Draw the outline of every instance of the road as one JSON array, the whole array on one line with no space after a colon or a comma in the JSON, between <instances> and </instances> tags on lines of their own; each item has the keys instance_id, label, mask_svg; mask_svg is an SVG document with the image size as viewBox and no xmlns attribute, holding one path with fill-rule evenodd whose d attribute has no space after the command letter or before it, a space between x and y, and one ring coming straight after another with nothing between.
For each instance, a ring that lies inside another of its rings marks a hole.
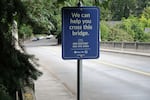
<instances>
[{"instance_id":1,"label":"road","mask_svg":"<svg viewBox=\"0 0 150 100\"><path fill-rule=\"evenodd\" d=\"M150 100L150 57L147 57L135 55L122 54L118 53L104 52L100 52L100 57L99 59L89 60L83 60L83 100ZM75 60L63 60L61 57L61 46L53 45L56 43L52 41L52 45L36 46L40 43L27 42L29 43L26 43L26 49L30 54L34 54L39 60L38 63L51 73L62 82L65 87L74 95L76 95L77 71L77 61Z\"/></svg>"}]
</instances>

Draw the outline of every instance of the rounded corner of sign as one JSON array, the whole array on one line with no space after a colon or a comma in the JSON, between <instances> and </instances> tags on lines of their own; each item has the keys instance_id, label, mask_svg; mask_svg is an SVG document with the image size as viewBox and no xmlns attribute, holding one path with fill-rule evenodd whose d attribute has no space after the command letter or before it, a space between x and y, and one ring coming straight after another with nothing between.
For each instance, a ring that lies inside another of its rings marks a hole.
<instances>
[{"instance_id":1,"label":"rounded corner of sign","mask_svg":"<svg viewBox=\"0 0 150 100\"><path fill-rule=\"evenodd\" d=\"M62 59L65 60L66 60L66 57L62 56Z\"/></svg>"},{"instance_id":2,"label":"rounded corner of sign","mask_svg":"<svg viewBox=\"0 0 150 100\"><path fill-rule=\"evenodd\" d=\"M99 54L96 58L96 59L100 58Z\"/></svg>"},{"instance_id":3,"label":"rounded corner of sign","mask_svg":"<svg viewBox=\"0 0 150 100\"><path fill-rule=\"evenodd\" d=\"M99 53L95 58L96 59L98 59L100 57Z\"/></svg>"},{"instance_id":4,"label":"rounded corner of sign","mask_svg":"<svg viewBox=\"0 0 150 100\"><path fill-rule=\"evenodd\" d=\"M65 57L67 56L62 56L62 59L65 60L69 60L71 58Z\"/></svg>"}]
</instances>

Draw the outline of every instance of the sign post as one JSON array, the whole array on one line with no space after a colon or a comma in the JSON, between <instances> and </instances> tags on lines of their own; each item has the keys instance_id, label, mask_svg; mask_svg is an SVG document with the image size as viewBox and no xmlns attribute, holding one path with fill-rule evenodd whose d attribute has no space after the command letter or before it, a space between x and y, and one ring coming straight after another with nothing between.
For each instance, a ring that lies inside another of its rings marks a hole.
<instances>
[{"instance_id":1,"label":"sign post","mask_svg":"<svg viewBox=\"0 0 150 100\"><path fill-rule=\"evenodd\" d=\"M62 58L65 59L77 59L77 100L82 100L82 59L95 59L99 57L99 27L100 13L99 8L95 7L80 7L80 3L79 2L79 7L66 7L62 8Z\"/></svg>"},{"instance_id":2,"label":"sign post","mask_svg":"<svg viewBox=\"0 0 150 100\"><path fill-rule=\"evenodd\" d=\"M83 91L82 84L82 79L83 81L82 76L82 60L77 60L77 100L82 100L82 89Z\"/></svg>"},{"instance_id":3,"label":"sign post","mask_svg":"<svg viewBox=\"0 0 150 100\"><path fill-rule=\"evenodd\" d=\"M83 91L82 84L82 80L83 82L82 75L82 61L83 60L79 59L77 61L77 100L82 100L82 89ZM82 5L82 4L79 0L78 7L81 7Z\"/></svg>"}]
</instances>

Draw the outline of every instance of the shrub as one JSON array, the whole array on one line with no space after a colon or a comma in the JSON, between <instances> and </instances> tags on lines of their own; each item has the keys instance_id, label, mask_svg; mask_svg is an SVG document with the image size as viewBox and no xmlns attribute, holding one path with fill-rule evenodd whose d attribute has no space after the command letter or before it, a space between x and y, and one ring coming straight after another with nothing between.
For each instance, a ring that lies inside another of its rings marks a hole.
<instances>
[{"instance_id":1,"label":"shrub","mask_svg":"<svg viewBox=\"0 0 150 100\"><path fill-rule=\"evenodd\" d=\"M110 28L110 31L108 37L108 41L119 41L117 42L124 41L133 41L133 40L132 36L125 31L116 27L112 27L114 28Z\"/></svg>"},{"instance_id":2,"label":"shrub","mask_svg":"<svg viewBox=\"0 0 150 100\"><path fill-rule=\"evenodd\" d=\"M19 38L25 39L31 37L33 33L32 27L29 25L24 24L20 26L19 31Z\"/></svg>"},{"instance_id":3,"label":"shrub","mask_svg":"<svg viewBox=\"0 0 150 100\"><path fill-rule=\"evenodd\" d=\"M150 42L150 31L149 33L145 33L143 37L143 42Z\"/></svg>"},{"instance_id":4,"label":"shrub","mask_svg":"<svg viewBox=\"0 0 150 100\"><path fill-rule=\"evenodd\" d=\"M122 25L121 23L120 28L127 32L129 34L134 38L134 41L138 41L142 42L143 41L144 31L144 27L145 29L144 23L142 23L139 19L139 18L132 16L131 16L127 19L123 19L122 21Z\"/></svg>"},{"instance_id":5,"label":"shrub","mask_svg":"<svg viewBox=\"0 0 150 100\"><path fill-rule=\"evenodd\" d=\"M108 39L109 32L110 30L108 26L105 21L101 21L100 29L101 31L101 40L103 41L107 41Z\"/></svg>"}]
</instances>

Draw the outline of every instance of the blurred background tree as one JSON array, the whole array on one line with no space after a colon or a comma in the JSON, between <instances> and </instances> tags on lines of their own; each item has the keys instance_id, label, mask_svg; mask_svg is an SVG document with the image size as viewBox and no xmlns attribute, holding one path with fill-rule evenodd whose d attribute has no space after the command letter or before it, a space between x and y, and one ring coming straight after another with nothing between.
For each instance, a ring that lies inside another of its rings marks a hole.
<instances>
[{"instance_id":1,"label":"blurred background tree","mask_svg":"<svg viewBox=\"0 0 150 100\"><path fill-rule=\"evenodd\" d=\"M126 23L126 25L130 25L127 27L133 26L128 31L125 29L121 27L113 27L123 31L118 31L123 33L120 34L124 34L124 31L126 32L128 36L133 36L131 37L135 39L131 39L130 41L145 41L144 37L146 37L144 32L145 27L149 27L149 25L145 26L142 25L145 24L149 24L146 22L150 19L149 14L150 10L149 12L150 1L148 0L80 0L82 1L84 6L96 6L100 8L100 21L102 21L101 25L102 23L103 24L103 21L108 21L106 22L113 21L119 21L123 23L124 25L125 21L133 19L132 21L136 19L136 20L140 20L141 24L137 24L140 26L132 25L131 25L135 23ZM58 42L61 43L61 18L61 8L65 6L70 7L77 6L78 0L22 0L22 1L24 5L27 9L27 15L30 17L27 19L33 19L31 20L27 20L26 18L26 24L29 24L32 28L34 34L51 34L55 35L58 39ZM101 32L102 40L107 40L102 38L105 38L103 37L105 33ZM108 29L111 30L112 30L110 25L108 23ZM115 39L114 41L118 40L118 41L122 39ZM111 31L111 32L115 32L116 31ZM106 35L104 36L109 36L110 35ZM102 25L100 26L105 27ZM138 28L141 27L141 29ZM25 35L23 36L28 36L26 35ZM111 34L110 32L108 33ZM145 19L146 17L146 21Z\"/></svg>"}]
</instances>

